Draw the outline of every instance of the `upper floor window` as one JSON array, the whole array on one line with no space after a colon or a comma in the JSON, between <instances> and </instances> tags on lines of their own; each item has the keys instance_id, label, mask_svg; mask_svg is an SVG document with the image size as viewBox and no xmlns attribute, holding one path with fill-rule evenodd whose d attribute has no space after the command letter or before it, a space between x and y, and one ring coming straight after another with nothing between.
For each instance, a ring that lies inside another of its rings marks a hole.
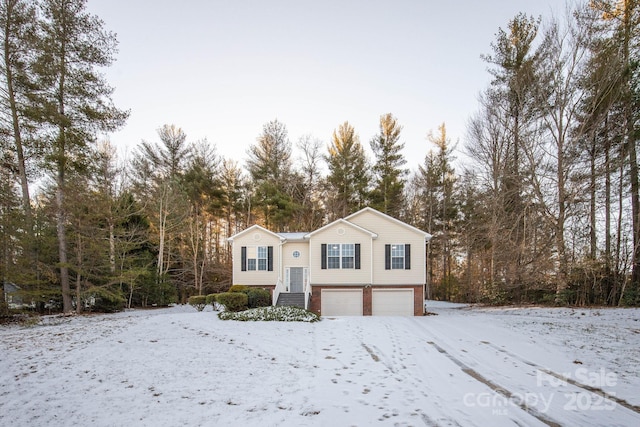
<instances>
[{"instance_id":1,"label":"upper floor window","mask_svg":"<svg viewBox=\"0 0 640 427\"><path fill-rule=\"evenodd\" d=\"M405 245L401 244L395 244L391 246L391 269L405 269Z\"/></svg>"},{"instance_id":2,"label":"upper floor window","mask_svg":"<svg viewBox=\"0 0 640 427\"><path fill-rule=\"evenodd\" d=\"M327 269L340 269L341 248L339 244L329 244L327 247Z\"/></svg>"},{"instance_id":3,"label":"upper floor window","mask_svg":"<svg viewBox=\"0 0 640 427\"><path fill-rule=\"evenodd\" d=\"M273 246L243 246L241 249L241 271L273 271Z\"/></svg>"},{"instance_id":4,"label":"upper floor window","mask_svg":"<svg viewBox=\"0 0 640 427\"><path fill-rule=\"evenodd\" d=\"M348 243L344 243L340 244L337 243L333 244L321 244L321 269L360 269L360 244Z\"/></svg>"},{"instance_id":5,"label":"upper floor window","mask_svg":"<svg viewBox=\"0 0 640 427\"><path fill-rule=\"evenodd\" d=\"M355 244L341 244L342 254L342 259L341 268L346 269L353 269L355 266L354 258L355 258Z\"/></svg>"},{"instance_id":6,"label":"upper floor window","mask_svg":"<svg viewBox=\"0 0 640 427\"><path fill-rule=\"evenodd\" d=\"M410 255L410 244L385 244L385 270L400 269L410 269L411 262Z\"/></svg>"}]
</instances>

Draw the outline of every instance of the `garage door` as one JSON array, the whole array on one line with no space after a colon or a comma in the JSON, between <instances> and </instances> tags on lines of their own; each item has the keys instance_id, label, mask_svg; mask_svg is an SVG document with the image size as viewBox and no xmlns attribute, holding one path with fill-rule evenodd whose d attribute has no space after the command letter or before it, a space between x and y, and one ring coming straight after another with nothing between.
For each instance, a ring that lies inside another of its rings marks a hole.
<instances>
[{"instance_id":1,"label":"garage door","mask_svg":"<svg viewBox=\"0 0 640 427\"><path fill-rule=\"evenodd\" d=\"M372 315L376 316L414 316L414 293L413 289L374 289L372 292Z\"/></svg>"},{"instance_id":2,"label":"garage door","mask_svg":"<svg viewBox=\"0 0 640 427\"><path fill-rule=\"evenodd\" d=\"M361 289L335 290L331 290L323 289L321 292L321 312L322 316L363 316L363 294Z\"/></svg>"}]
</instances>

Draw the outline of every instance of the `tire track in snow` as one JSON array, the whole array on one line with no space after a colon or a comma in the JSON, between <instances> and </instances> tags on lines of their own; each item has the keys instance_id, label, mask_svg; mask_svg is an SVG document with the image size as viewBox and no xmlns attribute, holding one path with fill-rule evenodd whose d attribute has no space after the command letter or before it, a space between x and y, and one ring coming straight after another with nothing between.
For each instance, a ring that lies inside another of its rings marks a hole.
<instances>
[{"instance_id":1,"label":"tire track in snow","mask_svg":"<svg viewBox=\"0 0 640 427\"><path fill-rule=\"evenodd\" d=\"M508 399L515 404L515 405L547 425L551 427L562 427L562 425L534 408L529 407L523 399L513 399L518 395L486 378L457 358L452 355L433 341L427 341L427 343L431 345L448 358L454 363L459 366L464 373L487 386L492 390Z\"/></svg>"},{"instance_id":2,"label":"tire track in snow","mask_svg":"<svg viewBox=\"0 0 640 427\"><path fill-rule=\"evenodd\" d=\"M432 389L429 384L425 383L422 377L416 376L414 372L405 365L410 364L409 359L420 359L416 352L423 351L422 355L427 354L435 355L432 350L415 339L414 335L408 333L407 328L399 328L395 322L393 328L390 323L384 322L383 327L377 335L379 341L387 341L390 345L383 348L370 342L361 341L361 345L373 360L384 365L388 373L388 379L392 379L405 386L402 392L406 399L415 403L424 402L424 399L429 399L434 407L430 414L425 413L421 409L417 409L413 412L418 415L426 427L444 427L479 426L490 425L486 421L478 423L462 413L458 414L465 419L462 424L452 416L452 410L447 404L447 399L439 400L437 390ZM406 342L412 342L416 345L410 349L406 347ZM512 419L515 425L523 426L517 420Z\"/></svg>"},{"instance_id":3,"label":"tire track in snow","mask_svg":"<svg viewBox=\"0 0 640 427\"><path fill-rule=\"evenodd\" d=\"M563 424L532 407L528 406L526 402L521 399L518 399L519 395L496 383L490 380L440 346L434 340L440 338L434 333L417 320L413 318L408 318L409 321L417 325L417 329L423 332L423 336L432 338L425 341L461 369L461 371L476 381L486 386L494 392L502 396L508 401L513 403L514 407L521 409L523 412L535 418L544 424L553 427L562 427ZM517 424L516 420L512 418L512 421Z\"/></svg>"},{"instance_id":4,"label":"tire track in snow","mask_svg":"<svg viewBox=\"0 0 640 427\"><path fill-rule=\"evenodd\" d=\"M636 414L640 414L640 408L599 388L583 384L575 380L544 367L489 342L477 340L477 337L458 327L451 325L446 325L451 329L455 330L457 334L468 337L469 341L468 344L478 343L478 344L490 347L509 357L514 367L521 372L525 372L517 366L523 364L554 377L578 389L580 393L584 393L597 396L603 399L607 399L613 403L617 403ZM509 393L516 398L522 395L522 393L515 393L483 376L460 359L453 356L443 348L444 353L453 361L452 356L461 363L455 362L464 372L490 387L492 387L474 376L477 375L497 386L499 389ZM427 328L415 319L410 320L417 324L422 331L430 336L432 340L443 340L441 335ZM548 418L557 425L564 425L566 421L558 423L552 418L547 417L546 412L539 412L537 409L526 406L525 412L535 415L528 410L531 409ZM499 393L517 406L518 400L512 399L506 394ZM483 366L484 362L481 356L477 361L480 366ZM473 372L466 372L463 366ZM463 348L461 352L468 353ZM542 422L546 422L536 416ZM431 344L431 340L426 341Z\"/></svg>"},{"instance_id":5,"label":"tire track in snow","mask_svg":"<svg viewBox=\"0 0 640 427\"><path fill-rule=\"evenodd\" d=\"M508 356L512 359L519 361L544 373L560 380L567 384L570 384L589 393L594 394L617 404L640 415L640 406L631 404L626 400L607 392L601 388L584 384L563 374L558 373L529 360L517 354L496 345L488 341L480 340L479 343L490 347ZM449 325L450 328L454 329L460 334L465 335L471 339L471 341L475 341L476 337L470 334L466 331L456 326ZM432 336L437 336L431 331L429 331ZM421 329L425 329L423 325Z\"/></svg>"},{"instance_id":6,"label":"tire track in snow","mask_svg":"<svg viewBox=\"0 0 640 427\"><path fill-rule=\"evenodd\" d=\"M636 413L640 414L640 406L630 404L630 403L597 387L587 385L559 373L557 373L547 368L543 367L520 356L496 345L487 341L480 341L480 343L486 345L511 357L519 360L528 365L533 367L546 374L554 377L560 380L573 385L584 390L610 400Z\"/></svg>"}]
</instances>

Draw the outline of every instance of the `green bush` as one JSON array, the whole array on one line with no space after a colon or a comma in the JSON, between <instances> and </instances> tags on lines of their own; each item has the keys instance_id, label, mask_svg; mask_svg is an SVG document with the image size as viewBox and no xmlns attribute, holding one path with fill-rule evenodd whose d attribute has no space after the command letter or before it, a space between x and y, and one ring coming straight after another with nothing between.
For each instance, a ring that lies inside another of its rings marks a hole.
<instances>
[{"instance_id":1,"label":"green bush","mask_svg":"<svg viewBox=\"0 0 640 427\"><path fill-rule=\"evenodd\" d=\"M627 289L624 294L622 299L623 305L631 307L636 306L640 306L640 290L634 287L630 287L632 288Z\"/></svg>"},{"instance_id":2,"label":"green bush","mask_svg":"<svg viewBox=\"0 0 640 427\"><path fill-rule=\"evenodd\" d=\"M221 304L217 301L217 297L219 294L215 293L217 294L208 294L206 297L206 303L207 305L211 305L214 311L219 311L221 308Z\"/></svg>"},{"instance_id":3,"label":"green bush","mask_svg":"<svg viewBox=\"0 0 640 427\"><path fill-rule=\"evenodd\" d=\"M0 317L10 316L9 315L9 309L8 305L4 299L3 297L1 300L0 298Z\"/></svg>"},{"instance_id":4,"label":"green bush","mask_svg":"<svg viewBox=\"0 0 640 427\"><path fill-rule=\"evenodd\" d=\"M245 293L239 292L225 292L217 295L216 300L218 303L224 306L226 311L232 312L236 312L246 310L248 306L248 297Z\"/></svg>"},{"instance_id":5,"label":"green bush","mask_svg":"<svg viewBox=\"0 0 640 427\"><path fill-rule=\"evenodd\" d=\"M119 290L111 290L105 287L94 286L83 292L82 299L87 302L93 300L94 302L93 306L85 307L88 310L102 312L115 312L123 310L126 303L126 299Z\"/></svg>"},{"instance_id":6,"label":"green bush","mask_svg":"<svg viewBox=\"0 0 640 427\"><path fill-rule=\"evenodd\" d=\"M188 303L199 311L203 311L206 305L206 296L201 295L199 296L193 296L189 297L188 302Z\"/></svg>"},{"instance_id":7,"label":"green bush","mask_svg":"<svg viewBox=\"0 0 640 427\"><path fill-rule=\"evenodd\" d=\"M233 293L234 292L245 292L249 287L245 285L241 285L235 284L230 287L228 291L229 292Z\"/></svg>"},{"instance_id":8,"label":"green bush","mask_svg":"<svg viewBox=\"0 0 640 427\"><path fill-rule=\"evenodd\" d=\"M248 299L248 308L254 308L270 306L271 304L271 295L270 291L260 288L251 288L244 291L247 295Z\"/></svg>"}]
</instances>

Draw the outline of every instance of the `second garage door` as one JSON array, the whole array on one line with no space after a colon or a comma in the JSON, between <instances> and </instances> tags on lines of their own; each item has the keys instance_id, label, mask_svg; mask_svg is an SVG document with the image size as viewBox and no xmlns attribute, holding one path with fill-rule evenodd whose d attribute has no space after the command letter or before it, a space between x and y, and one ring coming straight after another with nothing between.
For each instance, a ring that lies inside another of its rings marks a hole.
<instances>
[{"instance_id":1,"label":"second garage door","mask_svg":"<svg viewBox=\"0 0 640 427\"><path fill-rule=\"evenodd\" d=\"M414 316L414 293L413 289L374 289L372 292L372 315L376 316Z\"/></svg>"},{"instance_id":2,"label":"second garage door","mask_svg":"<svg viewBox=\"0 0 640 427\"><path fill-rule=\"evenodd\" d=\"M323 289L321 292L321 316L363 316L363 293L361 289L346 289L342 290Z\"/></svg>"}]
</instances>

